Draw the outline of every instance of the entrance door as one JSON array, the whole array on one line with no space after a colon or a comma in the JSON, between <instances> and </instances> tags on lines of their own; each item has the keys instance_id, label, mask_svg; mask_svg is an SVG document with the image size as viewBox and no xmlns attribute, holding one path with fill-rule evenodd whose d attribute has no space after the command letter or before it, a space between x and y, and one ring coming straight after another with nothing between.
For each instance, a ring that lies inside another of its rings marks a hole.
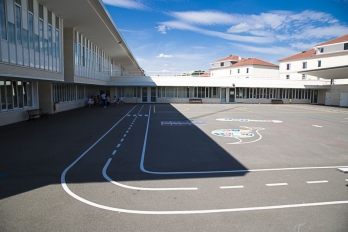
<instances>
[{"instance_id":1,"label":"entrance door","mask_svg":"<svg viewBox=\"0 0 348 232\"><path fill-rule=\"evenodd\" d=\"M317 104L318 102L318 90L312 90L311 104Z\"/></svg>"},{"instance_id":2,"label":"entrance door","mask_svg":"<svg viewBox=\"0 0 348 232\"><path fill-rule=\"evenodd\" d=\"M145 103L156 103L157 101L157 88L155 87L142 87L142 102Z\"/></svg>"},{"instance_id":3,"label":"entrance door","mask_svg":"<svg viewBox=\"0 0 348 232\"><path fill-rule=\"evenodd\" d=\"M326 105L331 105L331 92L326 92L325 106Z\"/></svg>"},{"instance_id":4,"label":"entrance door","mask_svg":"<svg viewBox=\"0 0 348 232\"><path fill-rule=\"evenodd\" d=\"M156 99L157 94L156 91L156 87L151 87L151 103L153 103L157 102L157 97Z\"/></svg>"},{"instance_id":5,"label":"entrance door","mask_svg":"<svg viewBox=\"0 0 348 232\"><path fill-rule=\"evenodd\" d=\"M142 87L142 101L143 103L147 103L148 99L147 95L148 91L147 92L148 87Z\"/></svg>"},{"instance_id":6,"label":"entrance door","mask_svg":"<svg viewBox=\"0 0 348 232\"><path fill-rule=\"evenodd\" d=\"M229 101L230 103L234 103L235 101L235 89L234 88L230 88L229 91Z\"/></svg>"},{"instance_id":7,"label":"entrance door","mask_svg":"<svg viewBox=\"0 0 348 232\"><path fill-rule=\"evenodd\" d=\"M221 102L224 103L226 102L226 88L221 88Z\"/></svg>"}]
</instances>

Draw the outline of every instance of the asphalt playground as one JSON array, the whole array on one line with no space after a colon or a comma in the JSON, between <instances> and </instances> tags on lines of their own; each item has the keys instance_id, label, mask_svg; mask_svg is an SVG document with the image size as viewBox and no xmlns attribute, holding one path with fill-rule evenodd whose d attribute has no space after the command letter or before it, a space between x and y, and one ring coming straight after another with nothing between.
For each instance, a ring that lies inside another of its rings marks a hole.
<instances>
[{"instance_id":1,"label":"asphalt playground","mask_svg":"<svg viewBox=\"0 0 348 232\"><path fill-rule=\"evenodd\" d=\"M343 231L348 231L348 125L348 108L301 104L127 104L117 107L101 108L97 107L76 109L56 114L34 121L18 123L0 127L0 231Z\"/></svg>"}]
</instances>

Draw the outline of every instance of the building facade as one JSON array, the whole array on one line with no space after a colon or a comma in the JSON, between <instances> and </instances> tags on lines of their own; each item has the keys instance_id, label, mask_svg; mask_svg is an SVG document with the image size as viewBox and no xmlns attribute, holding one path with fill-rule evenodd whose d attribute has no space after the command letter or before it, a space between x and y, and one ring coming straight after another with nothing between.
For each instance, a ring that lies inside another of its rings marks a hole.
<instances>
[{"instance_id":1,"label":"building facade","mask_svg":"<svg viewBox=\"0 0 348 232\"><path fill-rule=\"evenodd\" d=\"M29 119L26 110L41 108L50 114L85 106L89 96L96 96L105 93L111 96L123 96L126 103L189 103L191 99L201 99L203 103L271 103L273 99L280 99L285 103L305 103L335 105L341 105L337 98L343 93L348 93L348 87L344 84L347 71L347 36L320 44L307 51L281 60L279 66L254 58L244 58L234 54L211 63L210 74L189 76L160 74L146 76L134 57L126 42L122 37L102 2L98 0L58 0L0 0L0 126ZM339 76L340 80L331 81Z\"/></svg>"}]
</instances>

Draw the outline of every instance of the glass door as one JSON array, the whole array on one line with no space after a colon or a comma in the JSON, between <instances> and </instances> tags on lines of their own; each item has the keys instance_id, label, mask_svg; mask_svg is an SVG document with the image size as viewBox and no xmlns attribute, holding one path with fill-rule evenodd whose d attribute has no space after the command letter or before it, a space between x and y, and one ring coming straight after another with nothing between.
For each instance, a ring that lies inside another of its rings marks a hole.
<instances>
[{"instance_id":1,"label":"glass door","mask_svg":"<svg viewBox=\"0 0 348 232\"><path fill-rule=\"evenodd\" d=\"M151 103L153 103L157 102L156 93L156 87L151 87Z\"/></svg>"},{"instance_id":2,"label":"glass door","mask_svg":"<svg viewBox=\"0 0 348 232\"><path fill-rule=\"evenodd\" d=\"M230 88L229 91L229 101L230 103L234 103L235 101L235 88Z\"/></svg>"},{"instance_id":3,"label":"glass door","mask_svg":"<svg viewBox=\"0 0 348 232\"><path fill-rule=\"evenodd\" d=\"M147 88L148 87L142 87L142 101L143 103L147 103L148 97L147 96L147 91L148 93Z\"/></svg>"},{"instance_id":4,"label":"glass door","mask_svg":"<svg viewBox=\"0 0 348 232\"><path fill-rule=\"evenodd\" d=\"M221 88L221 102L224 103L226 102L226 88Z\"/></svg>"},{"instance_id":5,"label":"glass door","mask_svg":"<svg viewBox=\"0 0 348 232\"><path fill-rule=\"evenodd\" d=\"M318 90L312 90L311 100L311 104L317 104L318 102Z\"/></svg>"}]
</instances>

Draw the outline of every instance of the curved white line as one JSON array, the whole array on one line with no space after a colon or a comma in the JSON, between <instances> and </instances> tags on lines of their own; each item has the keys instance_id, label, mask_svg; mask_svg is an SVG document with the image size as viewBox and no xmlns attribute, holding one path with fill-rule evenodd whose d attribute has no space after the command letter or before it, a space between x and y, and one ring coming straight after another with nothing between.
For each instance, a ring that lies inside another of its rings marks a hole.
<instances>
[{"instance_id":1,"label":"curved white line","mask_svg":"<svg viewBox=\"0 0 348 232\"><path fill-rule=\"evenodd\" d=\"M176 211L154 211L134 210L111 207L95 203L91 201L85 199L72 192L68 187L66 183L65 177L67 172L90 150L103 138L121 121L127 116L127 114L122 118L107 132L79 157L69 166L65 169L61 176L61 183L64 190L71 196L77 200L94 207L106 210L117 212L129 213L136 214L159 215L197 214L213 213L232 212L251 211L262 210L275 209L294 208L299 207L322 206L327 205L348 204L348 200L346 201L340 201L322 202L302 204L283 205L273 206L251 207L241 208L223 209L201 210ZM128 112L130 112L137 106L135 106ZM142 165L144 160L144 156L142 157ZM248 170L239 170L244 172ZM147 126L146 137L148 130ZM265 171L266 169L261 170ZM143 156L144 152L143 150ZM143 165L140 166L143 167Z\"/></svg>"},{"instance_id":2,"label":"curved white line","mask_svg":"<svg viewBox=\"0 0 348 232\"><path fill-rule=\"evenodd\" d=\"M212 171L206 171L186 172L155 172L146 170L144 166L145 153L148 133L149 123L151 115L151 105L149 109L149 114L145 134L143 147L141 159L140 164L140 168L143 172L151 174L169 175L178 174L178 175L185 174L212 174L217 173L215 174L222 173L243 173L252 172L273 171L277 171L298 170L302 170L321 169L330 169L343 168L348 167L348 166L336 166L316 167L305 167L285 168L261 169L241 170L232 170ZM265 128L257 128L261 130Z\"/></svg>"},{"instance_id":3,"label":"curved white line","mask_svg":"<svg viewBox=\"0 0 348 232\"><path fill-rule=\"evenodd\" d=\"M186 190L197 190L199 189L195 187L183 188L150 188L136 187L122 184L113 180L107 175L106 171L112 159L113 158L109 158L109 159L103 169L103 176L111 183L124 188L136 190L156 191L169 191Z\"/></svg>"},{"instance_id":4,"label":"curved white line","mask_svg":"<svg viewBox=\"0 0 348 232\"><path fill-rule=\"evenodd\" d=\"M248 142L243 142L229 143L226 144L232 144L237 145L244 144L253 143L258 141L262 139L262 135L258 132L260 130L256 130L256 132L260 137L256 140L255 140Z\"/></svg>"}]
</instances>

